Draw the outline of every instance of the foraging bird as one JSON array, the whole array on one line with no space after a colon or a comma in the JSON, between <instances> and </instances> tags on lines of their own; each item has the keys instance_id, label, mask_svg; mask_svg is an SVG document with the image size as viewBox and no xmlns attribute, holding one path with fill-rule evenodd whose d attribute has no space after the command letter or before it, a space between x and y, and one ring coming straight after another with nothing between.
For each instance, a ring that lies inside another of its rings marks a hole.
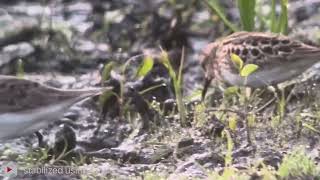
<instances>
[{"instance_id":1,"label":"foraging bird","mask_svg":"<svg viewBox=\"0 0 320 180\"><path fill-rule=\"evenodd\" d=\"M112 89L107 87L83 90L62 90L47 86L33 81L22 79L12 76L8 76L0 75L0 140L6 140L26 135L28 135L46 127L50 123L59 119L69 107L78 102L87 98L100 94L105 91Z\"/></svg>"},{"instance_id":2,"label":"foraging bird","mask_svg":"<svg viewBox=\"0 0 320 180\"><path fill-rule=\"evenodd\" d=\"M209 44L202 50L202 54L200 56L200 61L205 71L205 85L203 94L203 98L208 87L213 79L225 82L230 85L243 86L258 88L271 85L275 85L298 76L320 60L320 48L308 45L285 36L271 33L253 32L237 32L222 39ZM243 60L244 64L253 64L258 65L258 69L247 77L243 77L239 75L239 70L233 63L231 56L232 53L238 55Z\"/></svg>"}]
</instances>

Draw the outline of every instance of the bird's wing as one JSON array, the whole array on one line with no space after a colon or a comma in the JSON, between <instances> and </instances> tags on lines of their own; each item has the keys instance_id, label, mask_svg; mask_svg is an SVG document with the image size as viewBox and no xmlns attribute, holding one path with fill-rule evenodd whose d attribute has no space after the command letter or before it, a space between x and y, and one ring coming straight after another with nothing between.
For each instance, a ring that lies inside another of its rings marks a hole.
<instances>
[{"instance_id":1,"label":"bird's wing","mask_svg":"<svg viewBox=\"0 0 320 180\"><path fill-rule=\"evenodd\" d=\"M229 36L224 40L222 42L223 45L221 47L230 54L233 53L239 55L246 64L251 63L261 66L262 68L268 66L269 63L274 65L286 61L292 61L304 59L309 60L319 58L320 54L320 48L307 45L301 42L293 40L288 37L282 35L278 35L270 33L265 33L239 32L233 34Z\"/></svg>"},{"instance_id":2,"label":"bird's wing","mask_svg":"<svg viewBox=\"0 0 320 180\"><path fill-rule=\"evenodd\" d=\"M23 110L27 110L44 106L74 99L76 100L78 99L80 100L91 95L93 95L103 91L104 90L100 88L89 90L62 90L54 88L41 84L37 82L17 78L9 76L0 76L0 114L2 113L15 112Z\"/></svg>"}]
</instances>

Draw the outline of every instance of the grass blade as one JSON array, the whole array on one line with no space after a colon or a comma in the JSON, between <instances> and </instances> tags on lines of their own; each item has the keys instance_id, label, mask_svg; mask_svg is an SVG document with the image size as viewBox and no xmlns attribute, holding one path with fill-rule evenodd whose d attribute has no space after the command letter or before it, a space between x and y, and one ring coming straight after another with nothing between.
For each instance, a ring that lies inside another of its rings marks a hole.
<instances>
[{"instance_id":1,"label":"grass blade","mask_svg":"<svg viewBox=\"0 0 320 180\"><path fill-rule=\"evenodd\" d=\"M282 32L281 33L286 35L287 33L288 35L288 0L281 0L281 13L278 26L278 32Z\"/></svg>"},{"instance_id":2,"label":"grass blade","mask_svg":"<svg viewBox=\"0 0 320 180\"><path fill-rule=\"evenodd\" d=\"M162 56L161 54L162 63L167 69L170 77L173 81L173 84L176 97L176 101L180 117L181 123L184 127L186 124L186 111L184 106L182 90L182 70L184 62L184 47L182 50L182 54L180 67L179 69L178 76L176 73L170 62L168 54L166 51L162 50Z\"/></svg>"},{"instance_id":3,"label":"grass blade","mask_svg":"<svg viewBox=\"0 0 320 180\"><path fill-rule=\"evenodd\" d=\"M24 65L22 59L19 59L17 62L17 69L16 76L19 78L23 78L24 76Z\"/></svg>"},{"instance_id":4,"label":"grass blade","mask_svg":"<svg viewBox=\"0 0 320 180\"><path fill-rule=\"evenodd\" d=\"M114 66L114 62L110 62L104 66L102 73L102 82L103 82L107 81L110 77L111 72Z\"/></svg>"},{"instance_id":5,"label":"grass blade","mask_svg":"<svg viewBox=\"0 0 320 180\"><path fill-rule=\"evenodd\" d=\"M143 60L143 61L140 66L137 72L137 76L140 77L144 76L153 68L154 62L152 57L150 56L146 56Z\"/></svg>"},{"instance_id":6,"label":"grass blade","mask_svg":"<svg viewBox=\"0 0 320 180\"><path fill-rule=\"evenodd\" d=\"M256 0L238 0L237 3L240 14L241 21L243 30L248 31L252 31L254 30L255 20L255 10Z\"/></svg>"},{"instance_id":7,"label":"grass blade","mask_svg":"<svg viewBox=\"0 0 320 180\"><path fill-rule=\"evenodd\" d=\"M278 33L277 31L277 27L276 29L278 22L277 24L276 13L276 0L271 0L271 16L270 14L271 18L270 16L271 20L270 25L271 32Z\"/></svg>"},{"instance_id":8,"label":"grass blade","mask_svg":"<svg viewBox=\"0 0 320 180\"><path fill-rule=\"evenodd\" d=\"M234 32L239 31L239 29L227 19L222 8L221 7L218 1L219 0L206 0L203 2L205 2L208 7L209 7L212 12L216 13L216 14L223 22L228 28Z\"/></svg>"}]
</instances>

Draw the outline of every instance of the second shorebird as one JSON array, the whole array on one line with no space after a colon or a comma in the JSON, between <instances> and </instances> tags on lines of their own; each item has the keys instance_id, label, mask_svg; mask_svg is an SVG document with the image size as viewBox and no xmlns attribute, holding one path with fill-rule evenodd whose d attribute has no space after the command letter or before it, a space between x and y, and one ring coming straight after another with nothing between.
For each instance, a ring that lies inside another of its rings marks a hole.
<instances>
[{"instance_id":1,"label":"second shorebird","mask_svg":"<svg viewBox=\"0 0 320 180\"><path fill-rule=\"evenodd\" d=\"M17 78L13 76L8 76L0 75L0 140L6 140L34 133L40 129L47 127L48 124L60 118L68 109L72 105L87 98L100 94L105 91L112 89L108 87L82 90L63 90L50 87L33 81Z\"/></svg>"},{"instance_id":2,"label":"second shorebird","mask_svg":"<svg viewBox=\"0 0 320 180\"><path fill-rule=\"evenodd\" d=\"M257 88L277 84L293 78L301 74L316 63L320 61L320 48L308 45L290 38L286 36L269 33L255 32L238 32L212 43L208 44L203 50L200 56L200 60L205 72L205 77L206 81L205 86L205 92L212 79L225 82L228 84L239 86L247 86ZM233 53L241 57L245 64L256 64L259 68L253 73L247 77L241 77L237 68L233 63L231 59L231 54Z\"/></svg>"}]
</instances>

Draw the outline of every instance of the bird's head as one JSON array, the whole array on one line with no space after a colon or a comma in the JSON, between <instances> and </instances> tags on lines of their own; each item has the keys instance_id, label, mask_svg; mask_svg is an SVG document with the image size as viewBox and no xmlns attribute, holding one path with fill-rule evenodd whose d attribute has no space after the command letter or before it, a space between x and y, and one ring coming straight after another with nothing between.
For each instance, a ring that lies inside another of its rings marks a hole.
<instances>
[{"instance_id":1,"label":"bird's head","mask_svg":"<svg viewBox=\"0 0 320 180\"><path fill-rule=\"evenodd\" d=\"M218 47L218 44L216 43L210 43L203 48L199 56L199 60L201 65L205 72L205 79L204 88L202 92L202 100L203 100L206 94L208 88L213 78L214 73L212 71L211 73L213 66L213 62L215 58L216 54L216 51Z\"/></svg>"},{"instance_id":2,"label":"bird's head","mask_svg":"<svg viewBox=\"0 0 320 180\"><path fill-rule=\"evenodd\" d=\"M217 47L217 43L211 43L207 45L201 50L199 57L199 60L202 67L205 71L208 71L209 68L208 68L214 59L215 58L215 54Z\"/></svg>"}]
</instances>

